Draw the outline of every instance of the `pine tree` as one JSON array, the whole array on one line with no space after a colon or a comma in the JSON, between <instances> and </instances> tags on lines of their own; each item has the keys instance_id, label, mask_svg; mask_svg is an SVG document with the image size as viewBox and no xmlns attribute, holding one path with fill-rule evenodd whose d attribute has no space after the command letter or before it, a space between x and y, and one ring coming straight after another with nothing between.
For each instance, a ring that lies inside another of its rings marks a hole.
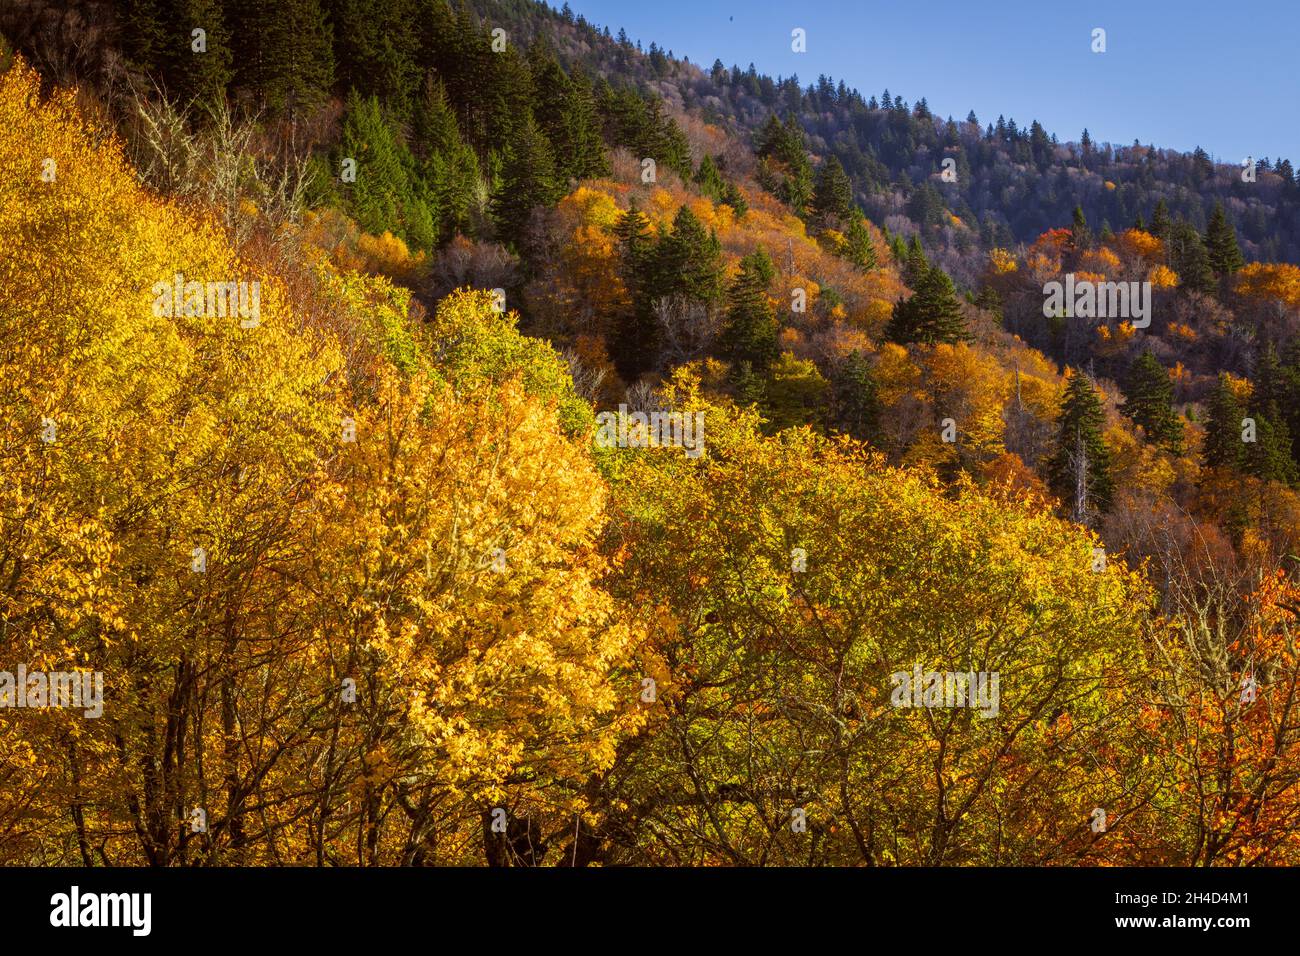
<instances>
[{"instance_id":1,"label":"pine tree","mask_svg":"<svg viewBox=\"0 0 1300 956\"><path fill-rule=\"evenodd\" d=\"M254 0L228 0L227 7L235 40L236 86L251 92L256 103L293 114L301 110L308 110L324 101L333 86L335 65L333 29L321 0L286 0L271 7Z\"/></svg>"},{"instance_id":2,"label":"pine tree","mask_svg":"<svg viewBox=\"0 0 1300 956\"><path fill-rule=\"evenodd\" d=\"M712 157L706 154L702 159L693 179L703 194L715 200L719 200L723 194L724 182Z\"/></svg>"},{"instance_id":3,"label":"pine tree","mask_svg":"<svg viewBox=\"0 0 1300 956\"><path fill-rule=\"evenodd\" d=\"M655 297L679 295L705 303L715 302L722 295L722 275L721 248L717 238L709 233L687 206L682 205L675 216L671 232L657 242L656 257L651 285Z\"/></svg>"},{"instance_id":4,"label":"pine tree","mask_svg":"<svg viewBox=\"0 0 1300 956\"><path fill-rule=\"evenodd\" d=\"M166 46L161 59L167 80L168 91L186 101L213 103L224 95L232 76L232 52L229 35L219 0L176 0L168 18L169 28L165 31ZM193 45L200 41L193 34L202 29L203 52L196 52Z\"/></svg>"},{"instance_id":5,"label":"pine tree","mask_svg":"<svg viewBox=\"0 0 1300 956\"><path fill-rule=\"evenodd\" d=\"M1245 444L1243 471L1263 481L1273 481L1292 486L1300 482L1300 473L1291 454L1291 437L1285 421L1281 417L1272 418L1258 411L1253 411L1252 416L1255 420L1255 442Z\"/></svg>"},{"instance_id":6,"label":"pine tree","mask_svg":"<svg viewBox=\"0 0 1300 956\"><path fill-rule=\"evenodd\" d=\"M1056 448L1048 466L1049 485L1063 501L1072 519L1080 523L1090 523L1099 512L1107 511L1114 490L1109 452L1103 440L1105 413L1100 399L1092 385L1082 372L1075 370L1070 373L1057 422Z\"/></svg>"},{"instance_id":7,"label":"pine tree","mask_svg":"<svg viewBox=\"0 0 1300 956\"><path fill-rule=\"evenodd\" d=\"M1206 230L1205 241L1210 266L1216 275L1223 277L1234 273L1245 264L1238 244L1235 229L1228 223L1222 203L1216 202Z\"/></svg>"},{"instance_id":8,"label":"pine tree","mask_svg":"<svg viewBox=\"0 0 1300 956\"><path fill-rule=\"evenodd\" d=\"M774 270L766 253L761 247L741 260L739 272L728 291L728 311L718 345L721 356L734 364L747 363L755 370L764 371L777 355L777 321L766 291Z\"/></svg>"},{"instance_id":9,"label":"pine tree","mask_svg":"<svg viewBox=\"0 0 1300 956\"><path fill-rule=\"evenodd\" d=\"M411 188L402 151L392 128L383 115L377 99L373 96L362 98L354 91L347 100L340 149L340 158L354 160L356 164L356 181L351 188L352 215L363 230L377 234L387 230L405 237L402 210L411 200Z\"/></svg>"},{"instance_id":10,"label":"pine tree","mask_svg":"<svg viewBox=\"0 0 1300 956\"><path fill-rule=\"evenodd\" d=\"M355 89L363 95L375 95L394 116L405 119L419 91L422 74L418 60L420 43L416 33L418 18L414 0L330 0L330 14L334 29L335 65L341 86L346 89ZM274 57L279 54L267 44L266 55Z\"/></svg>"},{"instance_id":11,"label":"pine tree","mask_svg":"<svg viewBox=\"0 0 1300 956\"><path fill-rule=\"evenodd\" d=\"M505 152L500 186L492 201L493 214L502 236L510 242L520 243L529 217L535 207L553 205L559 198L563 190L558 186L552 149L529 112L516 124L514 137Z\"/></svg>"},{"instance_id":12,"label":"pine tree","mask_svg":"<svg viewBox=\"0 0 1300 956\"><path fill-rule=\"evenodd\" d=\"M1216 284L1208 253L1199 233L1190 223L1180 219L1170 228L1167 242L1169 265L1178 276L1182 287L1209 294L1215 291Z\"/></svg>"},{"instance_id":13,"label":"pine tree","mask_svg":"<svg viewBox=\"0 0 1300 956\"><path fill-rule=\"evenodd\" d=\"M724 181L721 202L731 207L738 219L743 218L748 210L748 204L741 190L732 181Z\"/></svg>"},{"instance_id":14,"label":"pine tree","mask_svg":"<svg viewBox=\"0 0 1300 956\"><path fill-rule=\"evenodd\" d=\"M417 154L423 157L421 173L427 187L436 236L440 240L448 239L457 233L467 234L471 232L480 174L477 156L472 148L462 139L458 124L447 100L442 83L430 78L413 114L412 134Z\"/></svg>"},{"instance_id":15,"label":"pine tree","mask_svg":"<svg viewBox=\"0 0 1300 956\"><path fill-rule=\"evenodd\" d=\"M166 0L124 0L124 9L120 15L124 47L128 58L133 64L150 73L156 73L161 70L164 59L170 48L172 41L169 26L170 3Z\"/></svg>"},{"instance_id":16,"label":"pine tree","mask_svg":"<svg viewBox=\"0 0 1300 956\"><path fill-rule=\"evenodd\" d=\"M877 258L874 246L862 215L855 209L850 219L848 228L845 233L847 258L862 270L866 271L877 267Z\"/></svg>"},{"instance_id":17,"label":"pine tree","mask_svg":"<svg viewBox=\"0 0 1300 956\"><path fill-rule=\"evenodd\" d=\"M880 442L880 422L881 404L873 368L870 359L862 351L854 350L840 363L832 377L831 399L829 412L830 424L838 430L856 439L876 444Z\"/></svg>"},{"instance_id":18,"label":"pine tree","mask_svg":"<svg viewBox=\"0 0 1300 956\"><path fill-rule=\"evenodd\" d=\"M1172 224L1165 199L1161 198L1157 203L1152 214L1150 233L1158 238L1168 241Z\"/></svg>"},{"instance_id":19,"label":"pine tree","mask_svg":"<svg viewBox=\"0 0 1300 956\"><path fill-rule=\"evenodd\" d=\"M630 307L617 317L617 325L611 346L611 356L620 375L625 381L632 381L654 366L658 349L658 331L653 310L653 270L656 257L655 238L648 219L633 198L617 222L614 231L620 251L620 275L628 292Z\"/></svg>"},{"instance_id":20,"label":"pine tree","mask_svg":"<svg viewBox=\"0 0 1300 956\"><path fill-rule=\"evenodd\" d=\"M568 150L568 171L572 178L579 180L597 178L608 175L611 169L601 130L601 124L595 98L590 81L584 71L576 70L570 80L570 92L566 109L566 135L564 148Z\"/></svg>"},{"instance_id":21,"label":"pine tree","mask_svg":"<svg viewBox=\"0 0 1300 956\"><path fill-rule=\"evenodd\" d=\"M1130 368L1126 384L1126 399L1123 409L1130 418L1145 429L1148 440L1166 447L1175 453L1181 453L1183 430L1182 422L1172 407L1173 387L1167 371L1150 351L1144 351Z\"/></svg>"},{"instance_id":22,"label":"pine tree","mask_svg":"<svg viewBox=\"0 0 1300 956\"><path fill-rule=\"evenodd\" d=\"M822 165L818 172L817 180L812 202L812 211L825 221L847 222L852 214L853 206L852 186L839 159L832 155Z\"/></svg>"},{"instance_id":23,"label":"pine tree","mask_svg":"<svg viewBox=\"0 0 1300 956\"><path fill-rule=\"evenodd\" d=\"M884 334L889 340L902 344L916 342L925 344L954 343L968 339L965 323L952 281L944 271L937 267L930 267L917 285L911 298L897 302Z\"/></svg>"},{"instance_id":24,"label":"pine tree","mask_svg":"<svg viewBox=\"0 0 1300 956\"><path fill-rule=\"evenodd\" d=\"M1245 412L1230 384L1226 375L1220 374L1209 403L1204 446L1204 461L1207 468L1225 467L1239 470L1244 460L1245 446L1242 435Z\"/></svg>"},{"instance_id":25,"label":"pine tree","mask_svg":"<svg viewBox=\"0 0 1300 956\"><path fill-rule=\"evenodd\" d=\"M922 247L919 235L913 234L906 248L906 253L903 259L903 279L912 289L918 289L921 282L931 269Z\"/></svg>"},{"instance_id":26,"label":"pine tree","mask_svg":"<svg viewBox=\"0 0 1300 956\"><path fill-rule=\"evenodd\" d=\"M1075 205L1072 218L1071 245L1076 252L1086 250L1091 246L1092 238L1084 213L1080 205Z\"/></svg>"}]
</instances>

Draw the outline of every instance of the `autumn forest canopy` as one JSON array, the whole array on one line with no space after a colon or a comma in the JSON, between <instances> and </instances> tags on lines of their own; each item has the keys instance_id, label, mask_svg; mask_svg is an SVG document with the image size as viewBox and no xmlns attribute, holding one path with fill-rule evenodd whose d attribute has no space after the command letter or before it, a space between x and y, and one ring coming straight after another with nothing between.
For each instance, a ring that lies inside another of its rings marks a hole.
<instances>
[{"instance_id":1,"label":"autumn forest canopy","mask_svg":"<svg viewBox=\"0 0 1300 956\"><path fill-rule=\"evenodd\" d=\"M53 866L1286 865L1300 860L1300 180L1286 158L1219 166L1208 155L1056 137L1037 123L932 115L926 101L685 60L532 0L26 0L0 5L0 864Z\"/></svg>"}]
</instances>

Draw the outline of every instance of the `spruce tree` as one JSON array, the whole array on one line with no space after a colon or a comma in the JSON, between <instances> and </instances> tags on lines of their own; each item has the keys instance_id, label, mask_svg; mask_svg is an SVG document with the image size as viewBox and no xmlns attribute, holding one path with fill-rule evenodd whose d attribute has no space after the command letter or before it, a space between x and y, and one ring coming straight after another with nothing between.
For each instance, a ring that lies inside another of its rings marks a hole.
<instances>
[{"instance_id":1,"label":"spruce tree","mask_svg":"<svg viewBox=\"0 0 1300 956\"><path fill-rule=\"evenodd\" d=\"M761 247L741 260L739 272L728 291L728 311L718 345L721 356L736 365L746 363L756 371L764 371L777 355L778 324L766 291L774 270L766 253Z\"/></svg>"},{"instance_id":2,"label":"spruce tree","mask_svg":"<svg viewBox=\"0 0 1300 956\"><path fill-rule=\"evenodd\" d=\"M351 211L359 226L367 232L378 234L388 230L404 237L402 209L411 199L411 189L401 148L374 95L363 99L354 91L347 100L340 147L340 158L354 160L356 164L356 181L351 187Z\"/></svg>"},{"instance_id":3,"label":"spruce tree","mask_svg":"<svg viewBox=\"0 0 1300 956\"><path fill-rule=\"evenodd\" d=\"M1165 241L1169 238L1172 223L1165 200L1161 198L1157 203L1153 211L1149 233Z\"/></svg>"},{"instance_id":4,"label":"spruce tree","mask_svg":"<svg viewBox=\"0 0 1300 956\"><path fill-rule=\"evenodd\" d=\"M620 275L628 292L630 306L616 317L616 327L611 346L611 356L620 375L627 381L633 381L655 364L658 348L658 331L653 310L652 272L656 258L655 237L649 221L633 198L617 222L614 229L620 253Z\"/></svg>"},{"instance_id":5,"label":"spruce tree","mask_svg":"<svg viewBox=\"0 0 1300 956\"><path fill-rule=\"evenodd\" d=\"M335 50L335 67L342 87L377 96L392 115L404 121L419 92L422 74L419 62L420 41L416 31L418 20L415 0L329 0ZM267 55L274 57L280 55L268 45Z\"/></svg>"},{"instance_id":6,"label":"spruce tree","mask_svg":"<svg viewBox=\"0 0 1300 956\"><path fill-rule=\"evenodd\" d=\"M1291 453L1291 437L1285 421L1280 417L1272 418L1258 411L1253 411L1252 416L1255 420L1255 442L1246 444L1243 459L1243 471L1263 481L1274 481L1291 486L1296 485L1300 476Z\"/></svg>"},{"instance_id":7,"label":"spruce tree","mask_svg":"<svg viewBox=\"0 0 1300 956\"><path fill-rule=\"evenodd\" d=\"M1130 368L1126 384L1126 398L1123 409L1130 418L1145 429L1148 440L1166 447L1176 453L1181 453L1183 433L1182 422L1172 407L1173 387L1167 371L1150 351L1144 351Z\"/></svg>"},{"instance_id":8,"label":"spruce tree","mask_svg":"<svg viewBox=\"0 0 1300 956\"><path fill-rule=\"evenodd\" d=\"M930 344L943 343L953 344L969 338L952 281L944 271L937 267L930 267L917 285L915 293L908 299L897 302L884 332L888 339L901 344L916 343Z\"/></svg>"},{"instance_id":9,"label":"spruce tree","mask_svg":"<svg viewBox=\"0 0 1300 956\"><path fill-rule=\"evenodd\" d=\"M1220 374L1209 402L1204 449L1204 463L1207 468L1223 468L1240 469L1244 460L1245 446L1242 435L1245 411L1230 385L1226 375Z\"/></svg>"},{"instance_id":10,"label":"spruce tree","mask_svg":"<svg viewBox=\"0 0 1300 956\"><path fill-rule=\"evenodd\" d=\"M332 88L335 76L334 34L323 0L286 0L269 7L257 0L227 0L226 8L234 41L236 86L251 93L256 103L293 114L302 110L309 110L325 100Z\"/></svg>"},{"instance_id":11,"label":"spruce tree","mask_svg":"<svg viewBox=\"0 0 1300 956\"><path fill-rule=\"evenodd\" d=\"M1167 243L1169 265L1179 277L1181 287L1209 294L1215 291L1216 283L1208 254L1201 236L1191 224L1180 219L1170 229Z\"/></svg>"},{"instance_id":12,"label":"spruce tree","mask_svg":"<svg viewBox=\"0 0 1300 956\"><path fill-rule=\"evenodd\" d=\"M832 375L829 416L831 425L840 431L856 439L876 444L880 442L880 419L881 407L876 379L870 359L862 351L854 350L840 363Z\"/></svg>"},{"instance_id":13,"label":"spruce tree","mask_svg":"<svg viewBox=\"0 0 1300 956\"><path fill-rule=\"evenodd\" d=\"M741 190L732 182L724 180L721 202L731 207L738 219L743 218L748 210L748 204Z\"/></svg>"},{"instance_id":14,"label":"spruce tree","mask_svg":"<svg viewBox=\"0 0 1300 956\"><path fill-rule=\"evenodd\" d=\"M651 284L655 297L680 294L697 301L709 303L721 298L722 281L721 247L716 237L709 233L687 206L682 205L674 218L672 231L658 242L656 260Z\"/></svg>"},{"instance_id":15,"label":"spruce tree","mask_svg":"<svg viewBox=\"0 0 1300 956\"><path fill-rule=\"evenodd\" d=\"M1235 229L1228 223L1222 203L1216 202L1206 230L1205 241L1210 266L1217 276L1223 277L1234 273L1245 264L1238 244Z\"/></svg>"},{"instance_id":16,"label":"spruce tree","mask_svg":"<svg viewBox=\"0 0 1300 956\"><path fill-rule=\"evenodd\" d=\"M579 69L570 78L569 98L566 107L565 141L564 147L570 154L566 157L568 173L577 180L597 178L608 175L611 169L601 130L601 123L592 86L585 72Z\"/></svg>"},{"instance_id":17,"label":"spruce tree","mask_svg":"<svg viewBox=\"0 0 1300 956\"><path fill-rule=\"evenodd\" d=\"M166 45L161 59L165 72L168 92L187 102L195 100L211 104L223 97L232 77L232 52L229 34L219 0L175 0L168 18L168 28L165 33ZM196 30L203 30L204 52L196 52L192 46L199 41L193 35Z\"/></svg>"},{"instance_id":18,"label":"spruce tree","mask_svg":"<svg viewBox=\"0 0 1300 956\"><path fill-rule=\"evenodd\" d=\"M477 195L480 174L477 156L471 146L462 139L458 124L448 102L441 82L430 78L413 114L412 131L416 152L424 158L420 168L430 198L429 205L434 218L434 230L439 241L448 239L457 233L468 234L472 231L473 211L478 202Z\"/></svg>"},{"instance_id":19,"label":"spruce tree","mask_svg":"<svg viewBox=\"0 0 1300 956\"><path fill-rule=\"evenodd\" d=\"M558 184L550 145L538 127L530 112L526 112L520 121L516 123L513 136L505 151L500 186L492 201L493 214L503 239L518 244L522 239L529 216L535 207L552 205L560 198L561 190Z\"/></svg>"},{"instance_id":20,"label":"spruce tree","mask_svg":"<svg viewBox=\"0 0 1300 956\"><path fill-rule=\"evenodd\" d=\"M914 234L907 245L902 268L904 281L913 289L917 289L920 283L931 269L922 247L919 235Z\"/></svg>"},{"instance_id":21,"label":"spruce tree","mask_svg":"<svg viewBox=\"0 0 1300 956\"><path fill-rule=\"evenodd\" d=\"M819 170L812 202L812 211L826 222L836 221L842 223L849 220L853 210L852 186L839 159L832 155L824 162Z\"/></svg>"},{"instance_id":22,"label":"spruce tree","mask_svg":"<svg viewBox=\"0 0 1300 956\"><path fill-rule=\"evenodd\" d=\"M1082 372L1075 370L1070 373L1057 422L1056 448L1048 466L1049 485L1062 500L1071 519L1080 523L1089 523L1100 512L1107 510L1114 491L1109 452L1103 440L1105 413L1100 399L1092 385Z\"/></svg>"},{"instance_id":23,"label":"spruce tree","mask_svg":"<svg viewBox=\"0 0 1300 956\"><path fill-rule=\"evenodd\" d=\"M1080 205L1076 205L1072 216L1071 245L1077 253L1083 251L1090 247L1092 240L1091 234L1083 211Z\"/></svg>"},{"instance_id":24,"label":"spruce tree","mask_svg":"<svg viewBox=\"0 0 1300 956\"><path fill-rule=\"evenodd\" d=\"M170 3L165 0L124 0L123 7L120 17L124 48L131 63L150 73L159 73L172 44L174 31L170 27Z\"/></svg>"},{"instance_id":25,"label":"spruce tree","mask_svg":"<svg viewBox=\"0 0 1300 956\"><path fill-rule=\"evenodd\" d=\"M845 235L846 244L845 249L847 258L860 269L866 271L874 268L878 265L874 246L864 220L860 213L855 209L851 217Z\"/></svg>"},{"instance_id":26,"label":"spruce tree","mask_svg":"<svg viewBox=\"0 0 1300 956\"><path fill-rule=\"evenodd\" d=\"M634 294L637 289L645 285L646 269L654 247L654 238L649 219L641 212L635 196L629 202L629 207L619 218L614 227L614 233L618 240L623 266L624 285Z\"/></svg>"},{"instance_id":27,"label":"spruce tree","mask_svg":"<svg viewBox=\"0 0 1300 956\"><path fill-rule=\"evenodd\" d=\"M715 200L721 199L724 188L724 183L713 157L706 154L701 161L693 179L703 194Z\"/></svg>"}]
</instances>

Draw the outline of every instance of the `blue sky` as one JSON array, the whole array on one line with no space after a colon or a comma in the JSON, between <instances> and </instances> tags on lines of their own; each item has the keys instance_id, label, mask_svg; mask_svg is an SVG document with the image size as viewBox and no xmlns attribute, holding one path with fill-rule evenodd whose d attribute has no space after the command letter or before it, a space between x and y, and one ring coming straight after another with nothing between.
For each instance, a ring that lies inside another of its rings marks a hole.
<instances>
[{"instance_id":1,"label":"blue sky","mask_svg":"<svg viewBox=\"0 0 1300 956\"><path fill-rule=\"evenodd\" d=\"M620 26L647 49L651 40L708 68L715 58L776 76L796 73L804 87L823 72L870 96L887 87L910 104L923 95L934 113L962 120L972 108L984 124L1003 114L1025 126L1035 118L1063 141L1076 140L1085 126L1096 141L1130 145L1135 140L1189 152L1199 143L1219 161L1240 164L1245 156L1300 159L1300 4L1284 0L1263 4L1160 0L1073 3L1062 0L1005 0L1001 2L788 0L569 0L571 8L616 35ZM792 53L789 33L798 26L807 32L807 53ZM1091 52L1093 27L1106 29L1107 52Z\"/></svg>"}]
</instances>

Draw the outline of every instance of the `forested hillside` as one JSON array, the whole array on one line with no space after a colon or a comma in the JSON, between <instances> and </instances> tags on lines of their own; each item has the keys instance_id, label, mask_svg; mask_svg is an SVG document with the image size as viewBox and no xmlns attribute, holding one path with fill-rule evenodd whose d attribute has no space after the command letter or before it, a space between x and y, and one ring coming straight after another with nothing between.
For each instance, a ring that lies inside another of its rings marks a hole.
<instances>
[{"instance_id":1,"label":"forested hillside","mask_svg":"<svg viewBox=\"0 0 1300 956\"><path fill-rule=\"evenodd\" d=\"M917 102L714 64L706 70L529 0L451 6L446 0L97 0L68 4L26 0L0 7L0 665L103 672L104 716L65 709L0 709L0 862L91 865L1280 864L1300 861L1300 668L1293 639L1300 601L1300 218L1290 162L1261 160L1253 172L1147 146L1060 142L1036 123L941 119ZM996 674L987 710L900 705L899 674ZM1124 283L1123 309L1051 303L1049 289ZM655 422L698 422L694 445Z\"/></svg>"}]
</instances>

